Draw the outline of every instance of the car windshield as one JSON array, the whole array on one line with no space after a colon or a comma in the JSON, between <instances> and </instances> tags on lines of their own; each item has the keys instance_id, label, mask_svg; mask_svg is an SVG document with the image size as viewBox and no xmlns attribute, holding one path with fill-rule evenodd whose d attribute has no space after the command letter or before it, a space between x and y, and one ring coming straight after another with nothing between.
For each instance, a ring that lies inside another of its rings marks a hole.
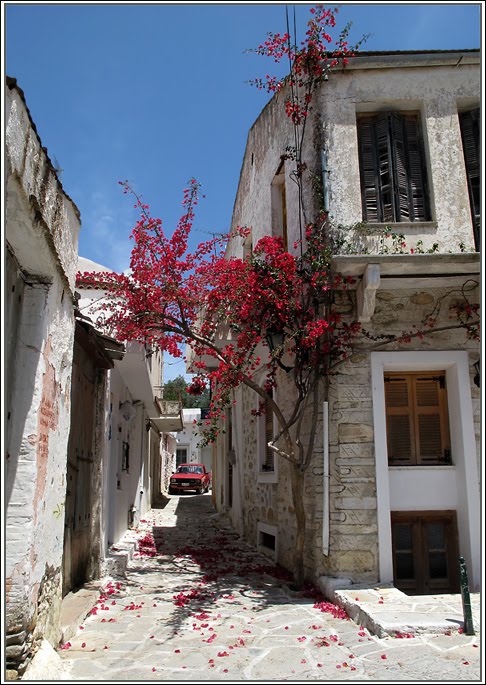
<instances>
[{"instance_id":1,"label":"car windshield","mask_svg":"<svg viewBox=\"0 0 486 685\"><path fill-rule=\"evenodd\" d=\"M177 473L192 473L201 474L204 472L203 471L202 467L198 466L181 466L177 468Z\"/></svg>"}]
</instances>

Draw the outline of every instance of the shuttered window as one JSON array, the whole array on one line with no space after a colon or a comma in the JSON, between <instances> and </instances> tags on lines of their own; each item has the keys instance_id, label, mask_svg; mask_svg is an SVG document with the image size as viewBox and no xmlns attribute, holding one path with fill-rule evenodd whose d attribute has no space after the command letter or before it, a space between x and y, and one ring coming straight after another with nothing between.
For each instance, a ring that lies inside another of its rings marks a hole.
<instances>
[{"instance_id":1,"label":"shuttered window","mask_svg":"<svg viewBox=\"0 0 486 685\"><path fill-rule=\"evenodd\" d=\"M273 440L274 434L273 422L274 422L272 409L268 400L265 403L265 458L262 466L262 470L267 471L274 471L274 451L269 448L268 443Z\"/></svg>"},{"instance_id":2,"label":"shuttered window","mask_svg":"<svg viewBox=\"0 0 486 685\"><path fill-rule=\"evenodd\" d=\"M419 115L415 113L386 112L386 113L359 115L357 123L363 212L364 220L377 223L427 221L431 219L428 196L424 149L421 135Z\"/></svg>"},{"instance_id":3,"label":"shuttered window","mask_svg":"<svg viewBox=\"0 0 486 685\"><path fill-rule=\"evenodd\" d=\"M285 166L283 161L279 167L271 185L272 226L272 235L281 237L284 245L284 250L288 250L287 208L285 176Z\"/></svg>"},{"instance_id":4,"label":"shuttered window","mask_svg":"<svg viewBox=\"0 0 486 685\"><path fill-rule=\"evenodd\" d=\"M480 223L480 151L479 107L469 111L461 112L459 116L466 171L474 234L475 244L476 250L479 251L480 243L479 231Z\"/></svg>"},{"instance_id":5,"label":"shuttered window","mask_svg":"<svg viewBox=\"0 0 486 685\"><path fill-rule=\"evenodd\" d=\"M385 374L385 391L388 461L390 466L409 465L431 465L450 464L451 460L445 377L445 372L425 372L420 373L393 373Z\"/></svg>"}]
</instances>

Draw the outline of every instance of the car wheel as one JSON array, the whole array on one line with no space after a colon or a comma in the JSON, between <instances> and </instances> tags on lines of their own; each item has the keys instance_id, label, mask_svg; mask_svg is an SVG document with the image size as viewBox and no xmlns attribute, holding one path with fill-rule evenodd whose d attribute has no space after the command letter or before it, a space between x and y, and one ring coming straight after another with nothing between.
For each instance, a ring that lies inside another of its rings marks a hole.
<instances>
[{"instance_id":1,"label":"car wheel","mask_svg":"<svg viewBox=\"0 0 486 685\"><path fill-rule=\"evenodd\" d=\"M174 488L169 487L168 493L171 495L175 494L174 490L172 489Z\"/></svg>"}]
</instances>

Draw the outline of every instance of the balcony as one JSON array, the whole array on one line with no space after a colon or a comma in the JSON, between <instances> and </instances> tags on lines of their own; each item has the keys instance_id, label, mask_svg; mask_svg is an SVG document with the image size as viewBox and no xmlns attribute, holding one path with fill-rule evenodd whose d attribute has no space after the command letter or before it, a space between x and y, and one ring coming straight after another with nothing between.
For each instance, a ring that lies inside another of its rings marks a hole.
<instances>
[{"instance_id":1,"label":"balcony","mask_svg":"<svg viewBox=\"0 0 486 685\"><path fill-rule=\"evenodd\" d=\"M157 396L155 400L158 407L160 415L151 419L157 428L162 432L175 432L182 431L184 426L183 419L182 402L177 400L165 400L162 398ZM156 388L157 393L161 391L161 388Z\"/></svg>"}]
</instances>

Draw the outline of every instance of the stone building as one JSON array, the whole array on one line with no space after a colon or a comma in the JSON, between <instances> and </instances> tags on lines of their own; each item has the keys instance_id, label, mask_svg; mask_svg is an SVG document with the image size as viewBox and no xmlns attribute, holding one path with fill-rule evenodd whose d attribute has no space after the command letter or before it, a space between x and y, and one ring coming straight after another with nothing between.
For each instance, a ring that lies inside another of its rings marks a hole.
<instances>
[{"instance_id":1,"label":"stone building","mask_svg":"<svg viewBox=\"0 0 486 685\"><path fill-rule=\"evenodd\" d=\"M7 79L5 106L6 118L5 160L6 170L5 201L6 276L5 283L6 322L5 339L6 362L5 445L5 618L7 668L21 673L33 649L44 636L54 643L59 639L59 619L61 603L67 452L71 411L70 397L75 323L74 314L78 235L80 228L79 210L65 192L38 135L21 90L14 79Z\"/></svg>"},{"instance_id":2,"label":"stone building","mask_svg":"<svg viewBox=\"0 0 486 685\"><path fill-rule=\"evenodd\" d=\"M322 403L317 431L318 438L305 484L307 531L304 562L307 575L326 589L336 582L390 582L412 594L458 591L458 555L466 558L471 588L477 589L480 581L479 425L478 344L461 329L450 327L456 304L479 301L479 137L480 59L478 51L430 52L362 53L345 68L334 71L317 94L302 157L311 171L322 179L322 201L333 225L333 271L354 277L355 285L340 298L337 294L335 306L348 321L359 320L369 336L361 350L336 369ZM287 462L267 452L267 438L275 430L266 416L252 417L260 398L244 386L235 392L236 403L227 415L226 432L214 447L213 494L218 510L229 508L234 527L266 554L286 566L291 566L295 531ZM253 230L247 241L232 239L226 255L240 257L264 235L282 235L291 253L299 236L297 188L291 177L294 162L282 154L294 144L293 129L284 111L284 93L274 95L249 132L231 224ZM378 347L369 344L370 338L412 331L433 312L438 317L436 334ZM288 409L289 401L284 372L280 374L275 393L278 403ZM310 185L305 190L306 207L318 207Z\"/></svg>"}]
</instances>

